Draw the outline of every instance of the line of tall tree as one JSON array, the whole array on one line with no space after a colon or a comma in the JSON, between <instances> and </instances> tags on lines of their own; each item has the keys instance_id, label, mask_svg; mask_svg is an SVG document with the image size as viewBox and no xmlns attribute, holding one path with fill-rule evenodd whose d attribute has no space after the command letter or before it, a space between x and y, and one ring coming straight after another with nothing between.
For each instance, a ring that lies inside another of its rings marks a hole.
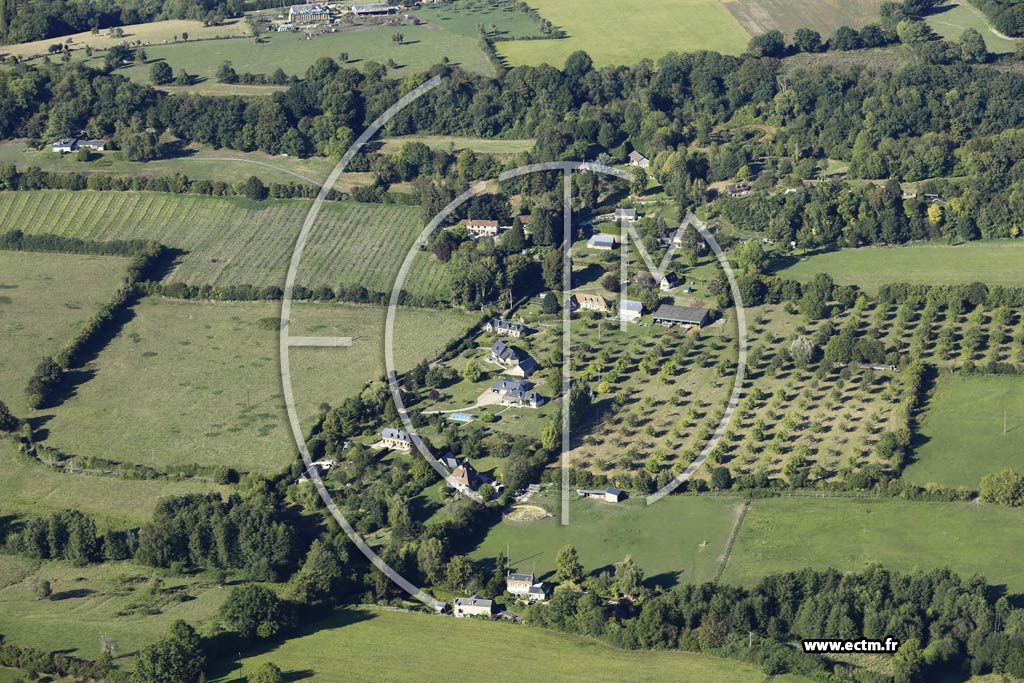
<instances>
[{"instance_id":1,"label":"line of tall tree","mask_svg":"<svg viewBox=\"0 0 1024 683\"><path fill-rule=\"evenodd\" d=\"M320 190L313 184L293 181L287 183L273 182L267 185L257 176L233 183L218 180L192 179L183 174L150 177L141 175L112 175L104 173L66 172L45 171L37 167L29 167L20 171L13 165L0 166L0 191L68 190L121 191L144 191L224 197L239 196L258 201L270 198L315 198ZM340 200L344 195L332 189L326 197L330 200Z\"/></svg>"},{"instance_id":2,"label":"line of tall tree","mask_svg":"<svg viewBox=\"0 0 1024 683\"><path fill-rule=\"evenodd\" d=\"M156 242L147 242L130 262L121 285L110 300L85 322L76 335L66 343L56 357L47 356L40 363L28 381L25 392L29 406L35 409L51 403L63 382L66 372L77 367L83 362L83 358L105 340L113 336L121 324L124 312L134 304L141 292L136 285L152 276L166 254L166 247ZM88 243L72 240L52 239L44 242L50 246L65 251L80 246L89 247ZM8 243L24 245L24 236L15 231L6 235ZM128 245L123 243L117 247L123 249Z\"/></svg>"}]
</instances>

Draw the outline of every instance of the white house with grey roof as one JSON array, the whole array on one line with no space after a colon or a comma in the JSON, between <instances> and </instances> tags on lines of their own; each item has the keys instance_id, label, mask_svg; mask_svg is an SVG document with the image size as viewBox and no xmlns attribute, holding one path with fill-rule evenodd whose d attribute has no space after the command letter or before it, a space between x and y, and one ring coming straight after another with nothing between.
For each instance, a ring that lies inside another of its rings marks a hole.
<instances>
[{"instance_id":1,"label":"white house with grey roof","mask_svg":"<svg viewBox=\"0 0 1024 683\"><path fill-rule=\"evenodd\" d=\"M649 159L642 154L635 150L630 152L628 156L630 165L633 166L638 167L645 170L649 168L650 164Z\"/></svg>"},{"instance_id":2,"label":"white house with grey roof","mask_svg":"<svg viewBox=\"0 0 1024 683\"><path fill-rule=\"evenodd\" d=\"M620 320L627 322L636 322L642 317L643 311L643 307L642 302L630 300L623 300L619 302L618 311Z\"/></svg>"},{"instance_id":3,"label":"white house with grey roof","mask_svg":"<svg viewBox=\"0 0 1024 683\"><path fill-rule=\"evenodd\" d=\"M539 369L539 364L528 355L521 360L515 350L499 340L492 345L488 357L489 361L502 367L506 373L513 376L527 378Z\"/></svg>"},{"instance_id":4,"label":"white house with grey roof","mask_svg":"<svg viewBox=\"0 0 1024 683\"><path fill-rule=\"evenodd\" d=\"M485 330L490 333L500 336L505 336L515 338L520 338L526 333L526 326L520 323L509 321L499 318L492 318L485 326Z\"/></svg>"},{"instance_id":5,"label":"white house with grey roof","mask_svg":"<svg viewBox=\"0 0 1024 683\"><path fill-rule=\"evenodd\" d=\"M387 449L405 452L410 452L414 443L409 433L402 430L391 428L384 428L381 435L381 441Z\"/></svg>"},{"instance_id":6,"label":"white house with grey roof","mask_svg":"<svg viewBox=\"0 0 1024 683\"><path fill-rule=\"evenodd\" d=\"M492 617L494 613L494 604L492 600L481 598L475 595L465 598L455 598L453 601L453 615L458 618L478 616Z\"/></svg>"}]
</instances>

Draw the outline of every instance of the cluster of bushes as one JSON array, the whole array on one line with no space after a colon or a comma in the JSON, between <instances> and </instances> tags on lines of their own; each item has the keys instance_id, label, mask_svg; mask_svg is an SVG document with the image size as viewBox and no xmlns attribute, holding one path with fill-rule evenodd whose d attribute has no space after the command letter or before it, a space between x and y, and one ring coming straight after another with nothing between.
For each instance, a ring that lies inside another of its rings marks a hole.
<instances>
[{"instance_id":1,"label":"cluster of bushes","mask_svg":"<svg viewBox=\"0 0 1024 683\"><path fill-rule=\"evenodd\" d=\"M61 678L68 677L80 678L88 680L102 680L110 671L110 661L91 661L71 656L62 652L49 652L33 647L2 644L0 648L0 667L16 669L29 673L33 679L40 674L56 676Z\"/></svg>"},{"instance_id":2,"label":"cluster of bushes","mask_svg":"<svg viewBox=\"0 0 1024 683\"><path fill-rule=\"evenodd\" d=\"M143 175L115 175L96 173L62 172L44 171L37 167L30 167L20 172L13 164L0 168L0 190L27 191L48 189L112 191L148 191L179 194L193 194L207 196L241 196L253 200L299 198L316 198L320 188L308 183L293 182L285 183L273 182L268 186L256 176L234 183L201 179L196 180L179 173L167 176L148 177ZM345 195L332 189L326 197L330 200L341 200Z\"/></svg>"}]
</instances>

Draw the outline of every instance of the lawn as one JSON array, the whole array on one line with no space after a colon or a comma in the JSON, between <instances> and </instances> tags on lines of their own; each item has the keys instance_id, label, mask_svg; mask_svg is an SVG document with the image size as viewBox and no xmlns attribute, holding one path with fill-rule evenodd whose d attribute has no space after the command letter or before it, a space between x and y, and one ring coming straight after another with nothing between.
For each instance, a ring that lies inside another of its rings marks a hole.
<instances>
[{"instance_id":1,"label":"lawn","mask_svg":"<svg viewBox=\"0 0 1024 683\"><path fill-rule=\"evenodd\" d=\"M938 11L929 16L926 20L933 30L947 40L959 40L964 30L972 28L978 31L983 37L989 50L996 53L1013 53L1020 40L1011 39L997 33L991 26L983 13L968 2L960 0L955 0L949 4L941 6Z\"/></svg>"},{"instance_id":2,"label":"lawn","mask_svg":"<svg viewBox=\"0 0 1024 683\"><path fill-rule=\"evenodd\" d=\"M286 679L322 683L348 680L372 683L415 680L425 683L476 683L486 671L500 672L500 680L528 680L534 683L558 683L584 680L601 683L677 681L681 683L761 683L765 674L752 665L687 652L646 652L619 650L596 641L523 626L419 614L400 613L371 608L341 610L323 621L304 627L300 636L267 648L265 652L242 661L241 675L251 674L257 664L270 660L282 668ZM221 662L218 679L211 675L209 680L224 683L238 681L238 662ZM479 666L460 666L443 657L446 643L458 643L459 662L481 662ZM798 683L801 679L786 675L773 678L780 683Z\"/></svg>"},{"instance_id":3,"label":"lawn","mask_svg":"<svg viewBox=\"0 0 1024 683\"><path fill-rule=\"evenodd\" d=\"M798 570L808 566L820 569L831 567L844 571L861 570L871 563L878 563L895 570L908 571L947 567L966 575L979 573L995 584L1006 584L1011 593L1024 592L1024 577L1021 573L1019 550L1024 540L1024 512L1009 508L968 503L935 503L902 501L889 499L859 500L828 498L774 498L754 501L739 533L733 553L722 579L726 583L751 585L767 574Z\"/></svg>"},{"instance_id":4,"label":"lawn","mask_svg":"<svg viewBox=\"0 0 1024 683\"><path fill-rule=\"evenodd\" d=\"M214 82L217 69L224 61L230 61L237 73L271 73L279 67L289 76L303 77L308 67L322 57L337 58L342 51L349 54L348 66L358 69L370 61L384 63L393 58L399 68L389 70L392 76L398 78L424 71L448 58L451 63L471 72L494 75L494 69L479 46L478 39L430 26L362 27L319 36L307 40L302 33L278 32L265 34L263 44L256 44L253 40L241 39L191 42L146 47L148 62L123 67L116 72L139 82L149 84L151 64L164 59L177 72L180 68L199 79L199 87ZM94 66L102 65L103 53L96 53L94 57L85 61ZM405 37L403 44L397 46L392 37L398 31ZM75 57L86 58L83 52L76 52Z\"/></svg>"},{"instance_id":5,"label":"lawn","mask_svg":"<svg viewBox=\"0 0 1024 683\"><path fill-rule=\"evenodd\" d=\"M799 28L810 28L820 32L826 39L842 25L857 28L880 21L880 7L886 0L723 0L725 6L736 18L746 31L753 35L764 33L771 30L779 30L790 36Z\"/></svg>"},{"instance_id":6,"label":"lawn","mask_svg":"<svg viewBox=\"0 0 1024 683\"><path fill-rule=\"evenodd\" d=\"M615 504L589 500L571 501L569 526L560 525L557 495L547 494L530 500L528 504L545 506L553 516L534 522L514 522L505 520L493 527L479 546L471 553L475 557L493 557L508 550L512 566L547 578L553 571L556 554L561 547L570 543L576 546L585 569L592 573L608 570L627 555L632 555L651 583L670 587L677 583L709 581L714 577L736 518L739 499L671 496L649 506L639 497Z\"/></svg>"},{"instance_id":7,"label":"lawn","mask_svg":"<svg viewBox=\"0 0 1024 683\"><path fill-rule=\"evenodd\" d=\"M747 47L750 36L720 0L585 0L578 2L567 0L533 0L529 5L569 35L564 39L499 42L496 46L500 54L512 65L548 63L561 68L569 55L578 50L586 51L597 66L617 64L634 64L645 58L657 59L671 51L711 50L728 54L739 54Z\"/></svg>"},{"instance_id":8,"label":"lawn","mask_svg":"<svg viewBox=\"0 0 1024 683\"><path fill-rule=\"evenodd\" d=\"M312 203L304 200L272 200L258 202L242 199L140 192L43 191L35 192L0 193L0 231L18 228L30 233L47 233L103 241L119 239L154 239L184 252L168 279L173 282L220 285L243 284L283 286L295 240ZM390 292L402 261L422 228L418 207L344 202L327 202L309 239L299 273L298 284L337 286L340 282L361 284L367 288ZM426 252L418 258L407 282L409 292L445 298L448 290L443 265Z\"/></svg>"},{"instance_id":9,"label":"lawn","mask_svg":"<svg viewBox=\"0 0 1024 683\"><path fill-rule=\"evenodd\" d=\"M152 569L124 562L78 567L61 562L36 563L12 557L0 557L0 570L6 579L0 586L0 628L6 643L31 646L50 651L59 650L71 655L94 659L100 655L100 639L102 635L117 641L118 657L131 657L142 647L165 635L177 619L183 619L198 627L213 619L230 588L216 585L204 577L177 577ZM48 580L54 593L49 600L38 600L31 589L31 582L36 579ZM162 577L163 584L159 590L151 592L153 577Z\"/></svg>"},{"instance_id":10,"label":"lawn","mask_svg":"<svg viewBox=\"0 0 1024 683\"><path fill-rule=\"evenodd\" d=\"M102 304L110 300L127 267L128 259L116 257L8 252L0 251L0 336L3 352L0 356L0 397L16 415L24 416L28 409L24 399L24 388L37 363L47 354L56 354Z\"/></svg>"},{"instance_id":11,"label":"lawn","mask_svg":"<svg viewBox=\"0 0 1024 683\"><path fill-rule=\"evenodd\" d=\"M50 411L48 444L75 455L95 455L121 461L159 465L193 463L230 466L245 471L278 472L294 458L293 438L287 426L279 369L277 330L259 321L280 317L279 302L239 303L187 302L146 298L135 307L133 318L85 371L92 377L78 386L72 397ZM368 380L383 376L382 345L384 308L330 304L298 304L294 310L292 330L295 335L341 335L354 337L353 348L295 349L291 357L295 391L300 413L307 425L321 402L336 403L359 390ZM476 318L455 312L403 310L398 314L396 356L404 369L435 353Z\"/></svg>"},{"instance_id":12,"label":"lawn","mask_svg":"<svg viewBox=\"0 0 1024 683\"><path fill-rule=\"evenodd\" d=\"M204 481L147 480L125 479L118 477L60 473L35 462L26 455L18 453L13 441L0 439L0 471L5 472L0 487L0 515L34 515L74 508L93 516L102 528L135 528L149 520L158 500L162 497L211 492L220 488Z\"/></svg>"},{"instance_id":13,"label":"lawn","mask_svg":"<svg viewBox=\"0 0 1024 683\"><path fill-rule=\"evenodd\" d=\"M963 486L976 489L983 475L1010 467L1024 472L1024 378L1008 376L941 378L919 429L921 444L914 450L913 461L904 471L904 478L917 484L935 483L947 486ZM1004 436L1004 415L1007 432Z\"/></svg>"},{"instance_id":14,"label":"lawn","mask_svg":"<svg viewBox=\"0 0 1024 683\"><path fill-rule=\"evenodd\" d=\"M830 273L838 284L855 284L870 292L876 291L881 284L903 282L915 284L948 284L984 282L990 285L1019 286L1021 266L1024 261L1024 240L1004 240L975 242L957 246L935 245L919 245L903 247L871 247L837 250L806 257L778 272L784 277L808 282L818 272Z\"/></svg>"}]
</instances>

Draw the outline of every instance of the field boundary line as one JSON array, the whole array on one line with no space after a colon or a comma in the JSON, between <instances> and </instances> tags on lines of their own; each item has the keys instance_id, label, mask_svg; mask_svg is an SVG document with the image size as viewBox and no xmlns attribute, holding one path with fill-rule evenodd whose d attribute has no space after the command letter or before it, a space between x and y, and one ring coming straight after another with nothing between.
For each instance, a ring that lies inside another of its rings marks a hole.
<instances>
[{"instance_id":1,"label":"field boundary line","mask_svg":"<svg viewBox=\"0 0 1024 683\"><path fill-rule=\"evenodd\" d=\"M725 551L714 576L712 583L717 584L720 580L728 564L739 532L743 522L752 505L752 501L748 499L744 501L743 505L738 514L726 545Z\"/></svg>"}]
</instances>

